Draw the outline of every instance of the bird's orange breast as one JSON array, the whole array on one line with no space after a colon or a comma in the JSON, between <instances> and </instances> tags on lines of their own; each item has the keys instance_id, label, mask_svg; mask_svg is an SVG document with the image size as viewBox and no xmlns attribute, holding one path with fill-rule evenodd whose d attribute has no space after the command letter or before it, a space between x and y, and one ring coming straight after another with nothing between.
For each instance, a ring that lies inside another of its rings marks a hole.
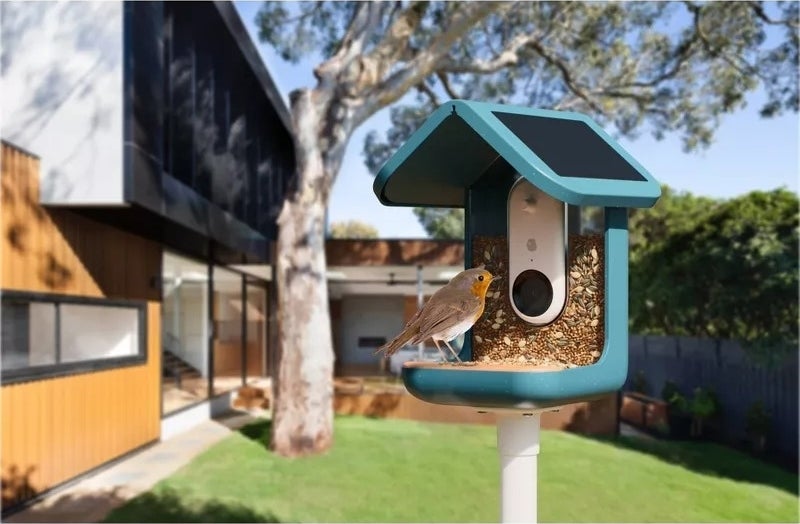
<instances>
[{"instance_id":1,"label":"bird's orange breast","mask_svg":"<svg viewBox=\"0 0 800 524\"><path fill-rule=\"evenodd\" d=\"M472 285L470 289L471 293L482 300L484 299L490 283L491 282L487 280L479 281L476 280Z\"/></svg>"}]
</instances>

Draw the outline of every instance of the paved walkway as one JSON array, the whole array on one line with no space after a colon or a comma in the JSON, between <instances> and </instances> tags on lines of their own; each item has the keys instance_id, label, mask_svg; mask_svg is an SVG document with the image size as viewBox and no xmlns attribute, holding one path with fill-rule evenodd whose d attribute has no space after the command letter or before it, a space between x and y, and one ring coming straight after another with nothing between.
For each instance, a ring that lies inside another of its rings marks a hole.
<instances>
[{"instance_id":1,"label":"paved walkway","mask_svg":"<svg viewBox=\"0 0 800 524\"><path fill-rule=\"evenodd\" d=\"M624 422L620 422L620 435L641 438L647 440L655 440L655 438L649 434L639 430L631 425Z\"/></svg>"},{"instance_id":2,"label":"paved walkway","mask_svg":"<svg viewBox=\"0 0 800 524\"><path fill-rule=\"evenodd\" d=\"M207 421L168 440L160 442L107 468L47 497L22 511L5 518L4 522L99 522L113 509L123 504L128 500L152 488L154 484L172 474L202 452L227 436L235 429L254 419L250 415L233 412L225 417Z\"/></svg>"}]
</instances>

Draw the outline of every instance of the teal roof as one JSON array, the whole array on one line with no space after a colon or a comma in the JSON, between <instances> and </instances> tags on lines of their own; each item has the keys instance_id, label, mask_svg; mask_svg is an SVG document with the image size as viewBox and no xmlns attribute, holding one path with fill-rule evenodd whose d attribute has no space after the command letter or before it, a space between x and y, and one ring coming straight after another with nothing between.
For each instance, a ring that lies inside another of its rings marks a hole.
<instances>
[{"instance_id":1,"label":"teal roof","mask_svg":"<svg viewBox=\"0 0 800 524\"><path fill-rule=\"evenodd\" d=\"M651 207L660 196L660 185L638 162L588 116L579 113L536 109L523 107L461 100L454 100L440 106L377 173L373 189L384 205L446 207L464 207L466 189L474 184L500 157L525 178L554 198L573 205L615 207Z\"/></svg>"}]
</instances>

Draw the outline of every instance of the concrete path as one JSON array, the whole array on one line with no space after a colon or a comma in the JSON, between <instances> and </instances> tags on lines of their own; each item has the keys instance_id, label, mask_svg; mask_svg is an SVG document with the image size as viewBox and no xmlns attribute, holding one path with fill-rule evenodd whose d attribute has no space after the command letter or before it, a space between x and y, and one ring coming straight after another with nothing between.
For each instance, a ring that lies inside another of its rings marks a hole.
<instances>
[{"instance_id":1,"label":"concrete path","mask_svg":"<svg viewBox=\"0 0 800 524\"><path fill-rule=\"evenodd\" d=\"M99 522L112 510L134 497L149 490L159 481L169 476L211 446L231 434L233 430L253 420L252 416L240 413L232 413L222 418L207 421L168 440L160 442L47 497L22 511L9 516L2 520L9 522Z\"/></svg>"},{"instance_id":2,"label":"concrete path","mask_svg":"<svg viewBox=\"0 0 800 524\"><path fill-rule=\"evenodd\" d=\"M620 435L627 436L635 437L647 440L655 440L655 438L649 434L639 430L636 428L624 422L620 422Z\"/></svg>"}]
</instances>

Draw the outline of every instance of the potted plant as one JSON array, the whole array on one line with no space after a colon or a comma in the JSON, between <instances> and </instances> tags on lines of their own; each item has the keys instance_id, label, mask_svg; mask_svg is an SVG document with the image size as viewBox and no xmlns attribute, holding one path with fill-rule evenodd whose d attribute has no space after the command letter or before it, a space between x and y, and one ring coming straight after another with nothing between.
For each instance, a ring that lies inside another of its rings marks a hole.
<instances>
[{"instance_id":1,"label":"potted plant","mask_svg":"<svg viewBox=\"0 0 800 524\"><path fill-rule=\"evenodd\" d=\"M648 384L646 378L645 372L643 370L639 370L636 374L632 382L633 392L639 393L643 395L647 395L648 389Z\"/></svg>"},{"instance_id":2,"label":"potted plant","mask_svg":"<svg viewBox=\"0 0 800 524\"><path fill-rule=\"evenodd\" d=\"M670 403L672 399L675 394L680 392L675 382L667 380L662 388L661 397L665 402Z\"/></svg>"},{"instance_id":3,"label":"potted plant","mask_svg":"<svg viewBox=\"0 0 800 524\"><path fill-rule=\"evenodd\" d=\"M717 405L713 394L704 388L698 387L694 390L693 397L689 403L689 409L692 418L691 429L690 433L692 437L699 438L703 436L704 432L704 425L708 419L712 417L717 411Z\"/></svg>"},{"instance_id":4,"label":"potted plant","mask_svg":"<svg viewBox=\"0 0 800 524\"><path fill-rule=\"evenodd\" d=\"M759 400L751 404L746 415L746 431L755 452L760 454L763 453L766 447L766 439L770 429L770 415L766 410L762 401Z\"/></svg>"},{"instance_id":5,"label":"potted plant","mask_svg":"<svg viewBox=\"0 0 800 524\"><path fill-rule=\"evenodd\" d=\"M671 395L668 400L668 416L669 434L671 438L678 439L688 439L690 435L692 420L688 410L688 400L676 389Z\"/></svg>"}]
</instances>

